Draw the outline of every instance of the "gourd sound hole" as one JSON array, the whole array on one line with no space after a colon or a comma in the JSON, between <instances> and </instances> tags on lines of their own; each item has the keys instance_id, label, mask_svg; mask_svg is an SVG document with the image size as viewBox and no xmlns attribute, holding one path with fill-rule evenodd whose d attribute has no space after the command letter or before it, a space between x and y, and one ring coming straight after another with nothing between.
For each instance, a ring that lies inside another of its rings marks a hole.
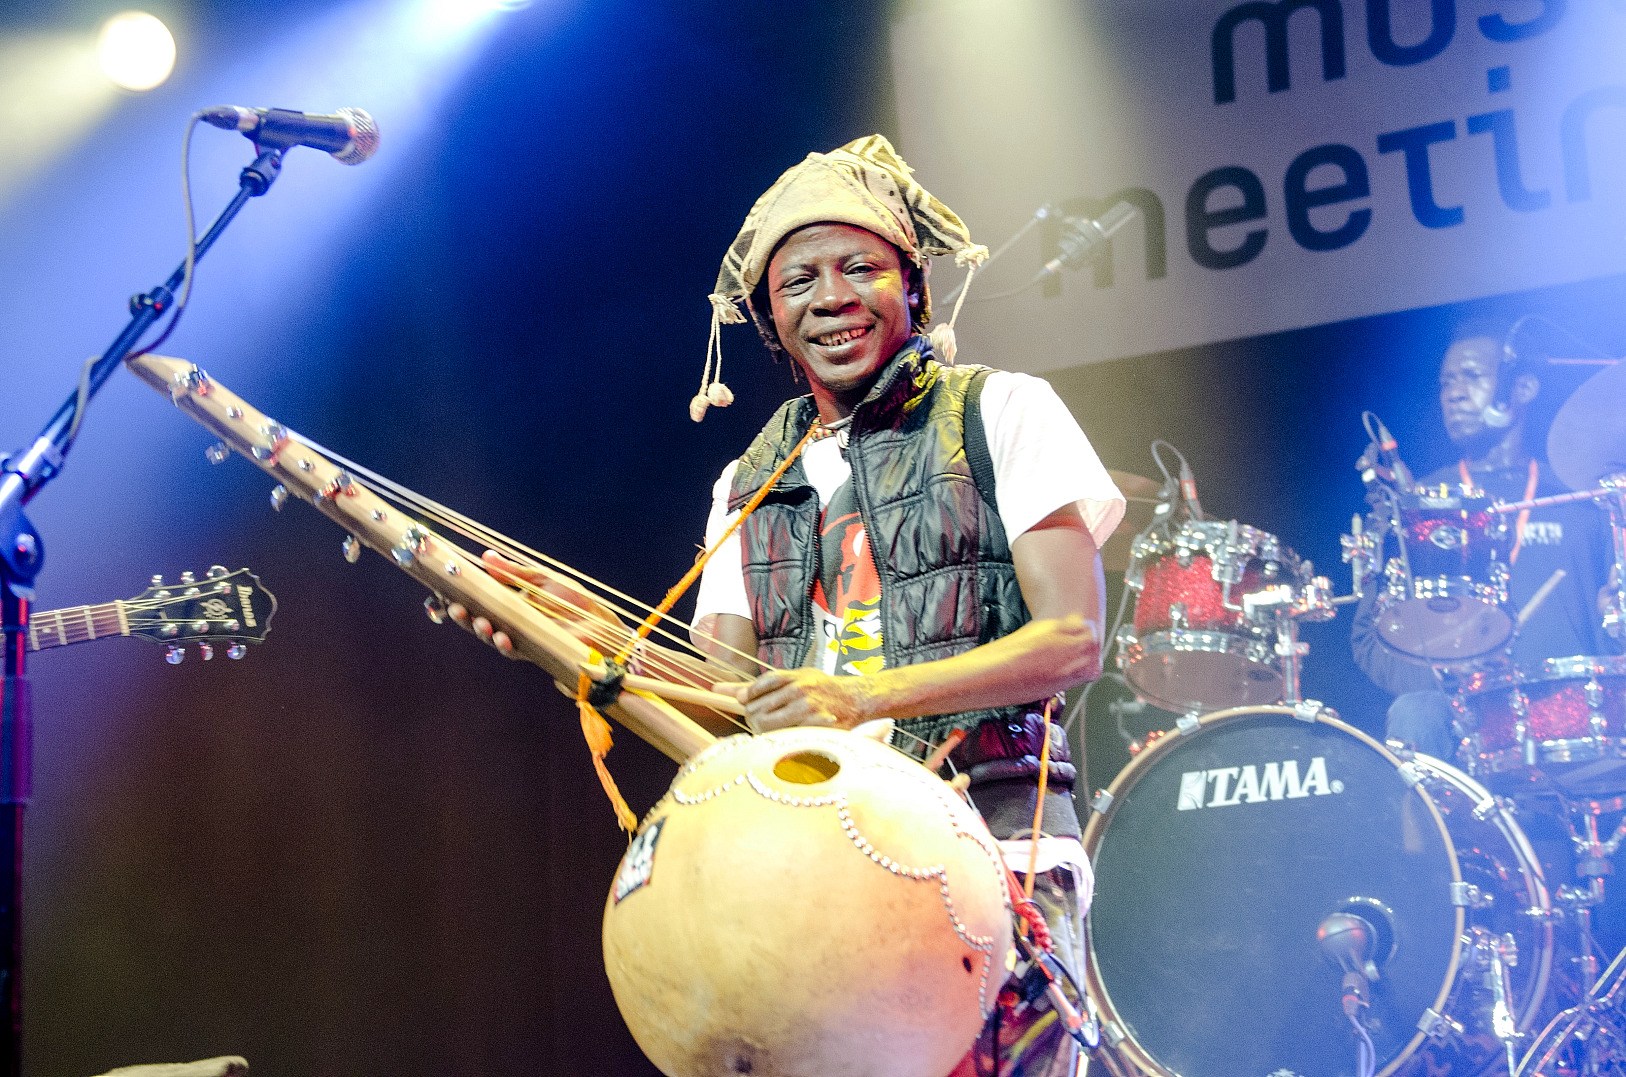
<instances>
[{"instance_id":1,"label":"gourd sound hole","mask_svg":"<svg viewBox=\"0 0 1626 1077\"><path fill-rule=\"evenodd\" d=\"M785 755L774 764L773 773L782 780L796 784L813 785L828 781L839 773L841 766L835 759L822 753L810 751L801 751Z\"/></svg>"}]
</instances>

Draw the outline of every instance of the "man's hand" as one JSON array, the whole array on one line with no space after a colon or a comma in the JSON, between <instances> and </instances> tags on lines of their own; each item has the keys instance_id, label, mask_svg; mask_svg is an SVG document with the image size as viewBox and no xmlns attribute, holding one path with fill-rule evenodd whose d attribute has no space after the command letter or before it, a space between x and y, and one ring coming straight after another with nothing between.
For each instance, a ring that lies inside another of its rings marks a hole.
<instances>
[{"instance_id":1,"label":"man's hand","mask_svg":"<svg viewBox=\"0 0 1626 1077\"><path fill-rule=\"evenodd\" d=\"M615 614L565 576L540 567L524 566L503 557L494 551L486 550L482 559L485 568L495 579L526 590L543 592L548 599L532 594L527 598L579 639L602 650L611 649L624 637L624 626ZM486 617L471 617L467 608L455 603L447 607L447 614L459 625L508 656L512 656L513 644L507 633L496 629Z\"/></svg>"},{"instance_id":2,"label":"man's hand","mask_svg":"<svg viewBox=\"0 0 1626 1077\"><path fill-rule=\"evenodd\" d=\"M865 677L837 677L809 668L767 672L745 686L718 685L716 690L732 692L746 708L745 717L754 732L760 733L795 726L832 726L849 729L876 715L869 714L870 693L866 691Z\"/></svg>"}]
</instances>

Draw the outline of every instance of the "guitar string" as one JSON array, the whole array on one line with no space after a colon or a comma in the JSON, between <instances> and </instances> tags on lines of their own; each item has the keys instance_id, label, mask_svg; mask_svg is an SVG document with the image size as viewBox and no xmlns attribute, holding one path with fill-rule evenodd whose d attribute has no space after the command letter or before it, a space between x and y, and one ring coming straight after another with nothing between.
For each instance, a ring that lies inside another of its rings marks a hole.
<instances>
[{"instance_id":1,"label":"guitar string","mask_svg":"<svg viewBox=\"0 0 1626 1077\"><path fill-rule=\"evenodd\" d=\"M655 607L621 591L558 559L551 557L338 454L294 431L288 431L289 438L348 470L379 496L422 512L472 541L484 543L518 563L533 562L526 567L547 567L558 571L646 612L652 612ZM689 630L690 634L731 654L770 669L754 655L741 650L679 618L667 614L664 619ZM657 626L656 631L685 649L705 657L705 653L691 642ZM609 602L604 604L622 615L641 621L641 616Z\"/></svg>"}]
</instances>

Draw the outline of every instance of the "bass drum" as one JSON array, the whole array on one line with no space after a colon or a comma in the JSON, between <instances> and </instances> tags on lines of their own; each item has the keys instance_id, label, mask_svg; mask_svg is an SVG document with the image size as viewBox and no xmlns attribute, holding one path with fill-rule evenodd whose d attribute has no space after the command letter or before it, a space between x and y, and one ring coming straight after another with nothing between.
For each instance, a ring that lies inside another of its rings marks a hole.
<instances>
[{"instance_id":1,"label":"bass drum","mask_svg":"<svg viewBox=\"0 0 1626 1077\"><path fill-rule=\"evenodd\" d=\"M1102 1014L1106 1042L1141 1068L1162 1077L1263 1077L1280 1073L1317 1077L1355 1077L1358 1039L1341 1006L1342 970L1318 948L1318 927L1333 913L1354 913L1373 925L1376 979L1363 1023L1375 1047L1377 1072L1474 1074L1508 1057L1503 1037L1528 1029L1545 993L1553 956L1550 905L1539 863L1508 809L1460 770L1422 755L1403 761L1378 742L1314 706L1237 708L1212 714L1150 744L1116 779L1086 828L1085 841L1096 868L1095 897L1089 916L1089 993Z\"/></svg>"}]
</instances>

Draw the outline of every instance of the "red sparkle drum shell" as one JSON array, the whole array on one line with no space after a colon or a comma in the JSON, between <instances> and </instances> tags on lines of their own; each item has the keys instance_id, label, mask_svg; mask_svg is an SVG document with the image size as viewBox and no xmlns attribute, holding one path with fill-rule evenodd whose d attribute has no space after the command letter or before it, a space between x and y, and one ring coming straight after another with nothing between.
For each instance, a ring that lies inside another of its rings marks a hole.
<instances>
[{"instance_id":1,"label":"red sparkle drum shell","mask_svg":"<svg viewBox=\"0 0 1626 1077\"><path fill-rule=\"evenodd\" d=\"M1215 580L1213 560L1205 555L1192 556L1188 564L1182 564L1180 558L1171 554L1145 566L1143 584L1136 602L1134 622L1136 632L1142 634L1176 627L1170 612L1177 603L1185 607L1184 623L1179 626L1197 629L1234 629L1242 623L1242 612L1224 607L1224 586ZM1240 583L1232 586L1233 597L1262 588L1262 567L1259 561L1250 559Z\"/></svg>"},{"instance_id":2,"label":"red sparkle drum shell","mask_svg":"<svg viewBox=\"0 0 1626 1077\"><path fill-rule=\"evenodd\" d=\"M1509 976L1511 1017L1521 1031L1530 1028L1545 996L1552 962L1553 931L1542 868L1509 809L1460 770L1422 755L1404 763L1382 744L1323 712L1307 723L1288 707L1230 709L1203 717L1189 734L1169 734L1150 745L1117 778L1084 832L1097 877L1088 926L1087 988L1103 1019L1104 1037L1119 1054L1153 1077L1259 1077L1276 1072L1332 1077L1355 1077L1354 1033L1341 1010L1340 970L1317 949L1317 926L1333 912L1359 914L1374 926L1380 978L1371 985L1367 1027L1376 1047L1378 1075L1478 1074L1496 1063L1502 1048L1489 1032L1495 1012L1475 946L1511 936L1518 954ZM1464 1033L1433 1042L1419 1029L1431 1012L1463 1026ZM1491 899L1456 898L1464 885Z\"/></svg>"},{"instance_id":3,"label":"red sparkle drum shell","mask_svg":"<svg viewBox=\"0 0 1626 1077\"><path fill-rule=\"evenodd\" d=\"M1137 695L1161 707L1178 712L1274 702L1282 697L1284 677L1272 625L1249 622L1241 608L1243 596L1275 584L1298 581L1299 562L1272 534L1231 521L1186 521L1171 532L1137 538L1129 577L1137 590L1132 635L1120 639L1119 664L1124 676Z\"/></svg>"},{"instance_id":4,"label":"red sparkle drum shell","mask_svg":"<svg viewBox=\"0 0 1626 1077\"><path fill-rule=\"evenodd\" d=\"M1505 644L1514 631L1514 619L1506 601L1506 561L1511 542L1504 515L1489 511L1490 500L1478 491L1449 485L1425 488L1401 498L1396 536L1402 551L1385 565L1385 579L1375 605L1375 626L1379 639L1390 649L1410 657L1446 661L1466 660L1489 654Z\"/></svg>"},{"instance_id":5,"label":"red sparkle drum shell","mask_svg":"<svg viewBox=\"0 0 1626 1077\"><path fill-rule=\"evenodd\" d=\"M1543 768L1547 776L1575 791L1595 795L1626 790L1626 658L1615 656L1574 656L1476 671L1461 680L1451 702L1467 735L1464 750L1472 767L1488 776L1511 774L1521 778L1531 765ZM1522 740L1519 729L1522 708L1524 727Z\"/></svg>"}]
</instances>

